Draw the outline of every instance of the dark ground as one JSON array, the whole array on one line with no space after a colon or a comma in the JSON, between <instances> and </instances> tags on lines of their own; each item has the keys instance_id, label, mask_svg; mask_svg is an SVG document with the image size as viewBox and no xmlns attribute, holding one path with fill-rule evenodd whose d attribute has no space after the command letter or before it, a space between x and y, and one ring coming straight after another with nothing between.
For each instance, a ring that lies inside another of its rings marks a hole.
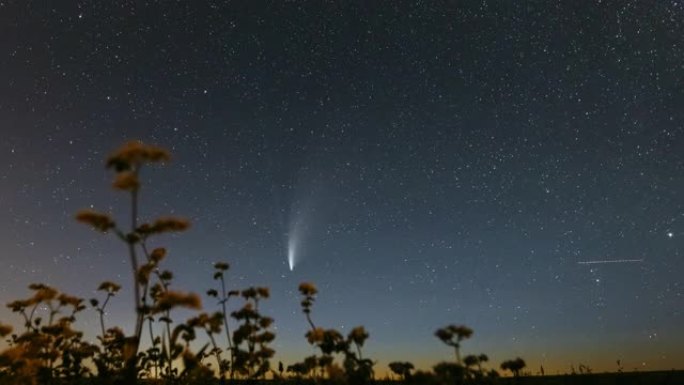
<instances>
[{"instance_id":1,"label":"dark ground","mask_svg":"<svg viewBox=\"0 0 684 385\"><path fill-rule=\"evenodd\" d=\"M535 376L527 377L522 377L518 379L510 378L501 378L500 384L511 385L684 385L684 371L681 370L673 371L635 372L609 373L574 375Z\"/></svg>"},{"instance_id":2,"label":"dark ground","mask_svg":"<svg viewBox=\"0 0 684 385\"><path fill-rule=\"evenodd\" d=\"M518 378L506 377L499 378L497 384L504 385L684 385L684 370L672 370L668 371L636 372L610 373L587 374L577 375L553 375L521 377ZM295 380L286 380L282 381L265 381L259 383L261 384L280 384L295 385L300 383ZM398 381L384 381L380 380L373 383L377 385L397 385L402 383ZM253 382L249 382L245 381L244 384L256 384ZM242 382L238 381L234 384L242 384Z\"/></svg>"}]
</instances>

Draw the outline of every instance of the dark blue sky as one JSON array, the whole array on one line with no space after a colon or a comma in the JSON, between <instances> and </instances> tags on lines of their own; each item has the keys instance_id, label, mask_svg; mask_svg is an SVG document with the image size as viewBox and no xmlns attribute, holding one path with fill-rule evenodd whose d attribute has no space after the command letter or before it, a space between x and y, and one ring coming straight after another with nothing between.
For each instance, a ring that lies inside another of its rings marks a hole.
<instances>
[{"instance_id":1,"label":"dark blue sky","mask_svg":"<svg viewBox=\"0 0 684 385\"><path fill-rule=\"evenodd\" d=\"M643 370L675 367L684 353L682 261L684 227L684 6L676 2L405 2L401 4L353 2L88 1L50 4L9 0L0 3L0 233L4 268L0 272L0 298L6 302L24 295L26 284L40 280L88 299L101 280L112 279L130 287L128 260L123 246L73 222L73 213L86 206L123 215L125 197L109 190L110 176L103 167L103 158L125 140L136 139L170 148L174 162L163 168L147 170L142 202L144 215L179 214L193 220L189 233L159 240L169 248L168 266L177 272L177 286L204 293L211 283L211 263L220 260L230 261L232 286L270 285L273 296L263 308L276 319L278 358L290 363L309 354L296 286L301 281L314 281L322 292L313 312L319 324L346 329L362 323L369 330L368 355L379 359L378 369L397 358L430 365L451 355L431 333L447 323L464 323L476 330L463 352L488 354L495 363L520 355L532 366L567 371L572 363L613 370L616 359ZM113 320L129 323L129 293L123 293L113 305ZM294 272L287 267L288 238L295 237L299 247ZM81 316L88 331L97 324L94 311ZM577 262L626 259L638 262L585 265ZM10 321L14 316L2 308L0 319Z\"/></svg>"}]
</instances>

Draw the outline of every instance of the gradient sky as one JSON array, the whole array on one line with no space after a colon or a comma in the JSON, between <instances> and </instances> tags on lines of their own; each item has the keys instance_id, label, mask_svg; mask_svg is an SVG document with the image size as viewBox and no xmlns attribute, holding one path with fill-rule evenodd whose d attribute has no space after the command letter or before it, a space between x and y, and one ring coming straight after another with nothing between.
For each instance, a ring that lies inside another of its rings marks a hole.
<instances>
[{"instance_id":1,"label":"gradient sky","mask_svg":"<svg viewBox=\"0 0 684 385\"><path fill-rule=\"evenodd\" d=\"M301 2L269 1L114 1L44 2L0 0L0 299L5 302L27 295L29 282L44 282L89 299L101 280L112 279L130 288L130 273L124 245L74 222L73 214L82 207L110 211L123 221L126 197L110 190L111 174L104 169L103 158L125 140L136 139L170 148L174 161L166 167L146 170L142 198L144 218L177 213L194 223L189 233L157 240L170 249L166 266L176 272L176 287L203 292L210 287L213 261L231 262L231 286L269 285L273 294L262 310L276 319L278 358L289 364L312 353L303 336L307 326L299 308L298 282L313 281L321 291L312 314L318 325L346 330L361 323L370 331L366 355L378 360L379 372L392 360L408 360L427 367L453 354L432 335L436 328L452 323L470 325L476 334L462 345L464 354L486 352L495 364L521 355L533 371L564 372L582 363L598 370L615 370L617 358L630 370L682 368L684 310L684 4L680 2L522 1ZM131 292L123 292L112 304L110 323L131 324ZM288 270L288 239L298 244L295 271ZM95 311L80 315L85 330L97 328ZM578 261L639 260L634 262L586 265ZM19 321L3 307L0 321ZM213 302L205 297L205 309L214 310Z\"/></svg>"}]
</instances>

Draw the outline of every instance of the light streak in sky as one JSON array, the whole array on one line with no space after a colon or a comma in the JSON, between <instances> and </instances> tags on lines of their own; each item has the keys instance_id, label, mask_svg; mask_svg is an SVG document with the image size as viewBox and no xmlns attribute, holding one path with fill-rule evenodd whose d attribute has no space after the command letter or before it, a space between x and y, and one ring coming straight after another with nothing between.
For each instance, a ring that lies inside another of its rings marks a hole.
<instances>
[{"instance_id":1,"label":"light streak in sky","mask_svg":"<svg viewBox=\"0 0 684 385\"><path fill-rule=\"evenodd\" d=\"M644 261L643 259L615 259L613 260L601 260L581 261L576 263L584 265L601 264L624 263L640 263Z\"/></svg>"},{"instance_id":2,"label":"light streak in sky","mask_svg":"<svg viewBox=\"0 0 684 385\"><path fill-rule=\"evenodd\" d=\"M297 250L298 242L298 236L297 238L296 233L294 234L290 234L288 238L288 263L290 271L293 271L296 261Z\"/></svg>"},{"instance_id":3,"label":"light streak in sky","mask_svg":"<svg viewBox=\"0 0 684 385\"><path fill-rule=\"evenodd\" d=\"M290 271L293 271L295 267L301 258L303 237L307 230L302 217L300 213L298 213L297 217L292 219L287 237L287 254L288 264Z\"/></svg>"}]
</instances>

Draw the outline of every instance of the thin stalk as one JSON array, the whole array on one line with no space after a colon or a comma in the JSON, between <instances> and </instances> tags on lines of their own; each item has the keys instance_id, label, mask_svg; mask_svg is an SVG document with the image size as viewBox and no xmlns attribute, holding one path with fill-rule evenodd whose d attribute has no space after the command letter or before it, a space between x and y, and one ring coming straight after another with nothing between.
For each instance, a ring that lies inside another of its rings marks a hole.
<instances>
[{"instance_id":1,"label":"thin stalk","mask_svg":"<svg viewBox=\"0 0 684 385\"><path fill-rule=\"evenodd\" d=\"M230 335L230 331L228 319L227 306L228 297L226 291L225 282L223 274L221 274L220 277L222 292L222 298L221 302L223 314L224 327L229 348L230 356L230 380L234 379L234 349L231 336Z\"/></svg>"},{"instance_id":2,"label":"thin stalk","mask_svg":"<svg viewBox=\"0 0 684 385\"><path fill-rule=\"evenodd\" d=\"M169 347L167 351L168 371L171 376L173 376L172 367L172 350L174 346L172 345L171 336L171 332L170 323L171 322L165 321L166 326L167 338L169 342ZM165 311L165 317L170 320L170 313L167 309L167 311Z\"/></svg>"},{"instance_id":3,"label":"thin stalk","mask_svg":"<svg viewBox=\"0 0 684 385\"><path fill-rule=\"evenodd\" d=\"M109 292L108 292L106 297L100 309L98 309L100 314L100 320L103 337L104 338L105 333L104 314L105 309L110 299L113 295L113 293Z\"/></svg>"},{"instance_id":4,"label":"thin stalk","mask_svg":"<svg viewBox=\"0 0 684 385\"><path fill-rule=\"evenodd\" d=\"M224 374L221 369L221 359L219 349L215 339L210 331L205 327L206 328L204 328L209 338L212 345L214 354L217 362L217 366L220 374L220 378L222 379L224 378Z\"/></svg>"},{"instance_id":5,"label":"thin stalk","mask_svg":"<svg viewBox=\"0 0 684 385\"><path fill-rule=\"evenodd\" d=\"M155 345L154 341L155 341L152 324L153 318L149 317L148 322L150 338L153 348ZM157 357L154 362L154 377L158 379L159 371L159 360Z\"/></svg>"},{"instance_id":6,"label":"thin stalk","mask_svg":"<svg viewBox=\"0 0 684 385\"><path fill-rule=\"evenodd\" d=\"M27 328L28 330L32 329L36 330L36 329L33 325L33 318L38 307L39 303L36 303L33 307L27 320Z\"/></svg>"},{"instance_id":7,"label":"thin stalk","mask_svg":"<svg viewBox=\"0 0 684 385\"><path fill-rule=\"evenodd\" d=\"M137 355L140 343L140 337L142 330L142 315L140 289L138 277L138 260L135 248L135 242L131 239L126 239L127 242L132 269L134 288L134 303L136 315L136 321L133 339L133 354L127 358L125 365L127 382L133 384L137 383ZM138 206L138 192L136 188L131 191L131 230L129 234L131 237L137 228ZM139 175L137 167L134 172L136 177Z\"/></svg>"},{"instance_id":8,"label":"thin stalk","mask_svg":"<svg viewBox=\"0 0 684 385\"><path fill-rule=\"evenodd\" d=\"M306 312L305 315L308 322L311 327L312 331L316 328L310 316L310 311L308 312Z\"/></svg>"},{"instance_id":9,"label":"thin stalk","mask_svg":"<svg viewBox=\"0 0 684 385\"><path fill-rule=\"evenodd\" d=\"M136 312L136 323L135 336L137 340L135 353L137 353L140 337L142 333L142 326L144 318L142 312L142 299L140 291L140 284L138 278L138 260L134 243L129 240L128 245L133 269L134 281L134 289ZM137 228L138 204L138 193L136 189L131 192L131 208L132 206L131 215L131 234L133 234ZM136 178L137 176L137 170L136 172Z\"/></svg>"},{"instance_id":10,"label":"thin stalk","mask_svg":"<svg viewBox=\"0 0 684 385\"><path fill-rule=\"evenodd\" d=\"M458 344L457 344L455 345L454 346L456 359L458 364L461 364L461 358Z\"/></svg>"}]
</instances>

